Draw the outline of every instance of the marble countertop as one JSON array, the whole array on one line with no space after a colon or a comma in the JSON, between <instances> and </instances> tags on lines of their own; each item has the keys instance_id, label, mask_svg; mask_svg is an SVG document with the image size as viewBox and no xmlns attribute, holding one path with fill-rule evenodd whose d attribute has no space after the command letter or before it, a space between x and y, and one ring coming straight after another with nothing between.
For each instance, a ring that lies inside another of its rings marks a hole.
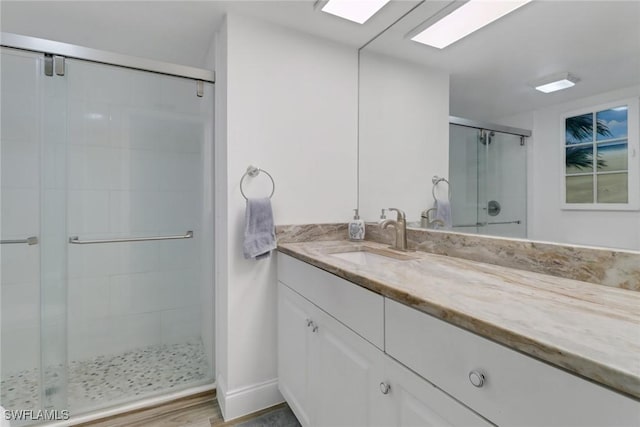
<instances>
[{"instance_id":1,"label":"marble countertop","mask_svg":"<svg viewBox=\"0 0 640 427\"><path fill-rule=\"evenodd\" d=\"M640 292L604 286L532 272L422 252L408 252L409 260L374 265L361 265L330 255L338 250L352 250L357 246L367 246L375 250L388 249L387 245L367 241L360 243L345 241L313 241L309 242L279 244L278 250L366 288L519 351L634 397L640 400Z\"/></svg>"}]
</instances>

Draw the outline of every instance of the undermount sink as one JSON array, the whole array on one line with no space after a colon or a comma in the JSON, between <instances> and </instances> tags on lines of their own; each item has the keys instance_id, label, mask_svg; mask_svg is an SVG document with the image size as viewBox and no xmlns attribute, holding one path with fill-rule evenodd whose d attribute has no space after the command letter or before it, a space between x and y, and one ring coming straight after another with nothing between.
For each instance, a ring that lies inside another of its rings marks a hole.
<instances>
[{"instance_id":1,"label":"undermount sink","mask_svg":"<svg viewBox=\"0 0 640 427\"><path fill-rule=\"evenodd\" d=\"M354 247L335 249L335 251L327 252L332 256L360 265L374 265L406 261L414 259L413 257L396 251L370 247L366 246L356 246Z\"/></svg>"}]
</instances>

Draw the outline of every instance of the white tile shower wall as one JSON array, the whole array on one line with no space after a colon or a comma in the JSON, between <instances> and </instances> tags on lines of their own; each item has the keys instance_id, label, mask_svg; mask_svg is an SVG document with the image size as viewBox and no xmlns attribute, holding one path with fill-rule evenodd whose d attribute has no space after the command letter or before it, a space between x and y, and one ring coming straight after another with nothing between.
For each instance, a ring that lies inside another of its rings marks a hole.
<instances>
[{"instance_id":1,"label":"white tile shower wall","mask_svg":"<svg viewBox=\"0 0 640 427\"><path fill-rule=\"evenodd\" d=\"M201 240L203 167L202 160L206 121L210 118L203 115L205 100L196 103L194 82L69 60L69 102L68 115L69 153L68 232L83 239L178 234L193 230L196 238L190 240L84 245L69 245L68 297L69 333L69 360L80 360L99 355L117 353L149 345L183 342L200 337L201 295L202 285L200 251Z\"/></svg>"},{"instance_id":2,"label":"white tile shower wall","mask_svg":"<svg viewBox=\"0 0 640 427\"><path fill-rule=\"evenodd\" d=\"M0 124L1 174L0 182L1 234L2 239L22 239L28 236L40 236L40 218L38 213L40 209L40 174L39 170L40 158L38 125L40 118L40 102L39 67L37 55L2 48L2 65L0 97L2 115ZM38 246L19 245L3 245L0 251L0 288L1 362L0 371L3 377L22 370L36 368L39 364L40 342L39 338L40 304L40 260Z\"/></svg>"}]
</instances>

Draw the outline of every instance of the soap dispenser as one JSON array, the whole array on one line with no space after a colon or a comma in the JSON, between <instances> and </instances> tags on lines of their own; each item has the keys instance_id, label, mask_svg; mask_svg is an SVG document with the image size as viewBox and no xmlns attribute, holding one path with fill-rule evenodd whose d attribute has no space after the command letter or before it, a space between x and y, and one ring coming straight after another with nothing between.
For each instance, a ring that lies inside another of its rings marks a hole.
<instances>
[{"instance_id":1,"label":"soap dispenser","mask_svg":"<svg viewBox=\"0 0 640 427\"><path fill-rule=\"evenodd\" d=\"M365 232L365 224L363 220L359 217L358 209L354 209L355 214L353 220L349 221L348 227L349 239L353 241L359 241L364 240Z\"/></svg>"}]
</instances>

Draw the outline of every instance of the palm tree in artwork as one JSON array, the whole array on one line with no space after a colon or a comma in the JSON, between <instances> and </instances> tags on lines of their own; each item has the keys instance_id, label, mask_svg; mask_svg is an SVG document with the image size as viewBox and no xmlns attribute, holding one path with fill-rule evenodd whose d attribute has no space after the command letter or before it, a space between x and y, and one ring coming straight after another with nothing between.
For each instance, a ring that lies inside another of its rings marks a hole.
<instances>
[{"instance_id":1,"label":"palm tree in artwork","mask_svg":"<svg viewBox=\"0 0 640 427\"><path fill-rule=\"evenodd\" d=\"M566 120L566 132L576 141L591 140L593 135L593 119L591 115L574 116ZM575 147L573 148L567 148L565 158L566 167L572 166L581 169L592 169L593 154L581 147ZM596 133L601 136L607 137L613 136L605 122L601 120L596 120ZM606 167L606 161L598 158L597 165L599 168Z\"/></svg>"}]
</instances>

